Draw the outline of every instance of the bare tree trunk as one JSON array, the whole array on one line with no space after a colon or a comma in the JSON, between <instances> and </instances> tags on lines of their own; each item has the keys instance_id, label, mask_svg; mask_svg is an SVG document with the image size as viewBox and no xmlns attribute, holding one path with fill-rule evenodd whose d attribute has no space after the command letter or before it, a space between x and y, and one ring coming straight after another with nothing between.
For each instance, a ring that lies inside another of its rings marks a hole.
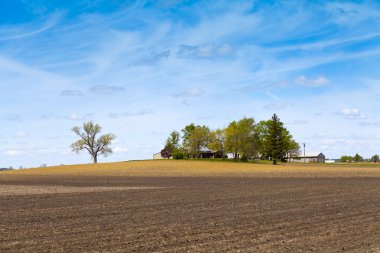
<instances>
[{"instance_id":1,"label":"bare tree trunk","mask_svg":"<svg viewBox=\"0 0 380 253\"><path fill-rule=\"evenodd\" d=\"M94 155L93 158L94 164L97 164L97 155Z\"/></svg>"}]
</instances>

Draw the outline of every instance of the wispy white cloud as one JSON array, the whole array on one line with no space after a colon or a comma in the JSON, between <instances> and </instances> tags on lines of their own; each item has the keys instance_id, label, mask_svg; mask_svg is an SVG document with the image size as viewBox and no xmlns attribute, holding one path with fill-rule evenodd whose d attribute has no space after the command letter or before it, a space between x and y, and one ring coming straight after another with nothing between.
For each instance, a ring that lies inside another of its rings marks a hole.
<instances>
[{"instance_id":1,"label":"wispy white cloud","mask_svg":"<svg viewBox=\"0 0 380 253\"><path fill-rule=\"evenodd\" d=\"M121 86L107 85L97 85L99 86L94 86L90 88L90 92L94 93L103 94L110 94L119 92L123 92L125 89L125 88Z\"/></svg>"},{"instance_id":2,"label":"wispy white cloud","mask_svg":"<svg viewBox=\"0 0 380 253\"><path fill-rule=\"evenodd\" d=\"M3 154L7 156L18 156L23 154L23 151L16 149L10 149L3 152Z\"/></svg>"},{"instance_id":3,"label":"wispy white cloud","mask_svg":"<svg viewBox=\"0 0 380 253\"><path fill-rule=\"evenodd\" d=\"M200 96L204 94L204 90L198 87L194 87L187 90L172 94L173 97L178 98L191 98Z\"/></svg>"},{"instance_id":4,"label":"wispy white cloud","mask_svg":"<svg viewBox=\"0 0 380 253\"><path fill-rule=\"evenodd\" d=\"M4 120L10 121L21 122L22 120L22 116L18 114L8 114L10 115L6 115L4 118Z\"/></svg>"},{"instance_id":5,"label":"wispy white cloud","mask_svg":"<svg viewBox=\"0 0 380 253\"><path fill-rule=\"evenodd\" d=\"M275 47L269 50L274 53L279 52L293 51L322 50L330 47L343 47L349 45L354 45L359 43L376 39L380 36L380 33L375 32L368 34L367 33L356 35L355 33L354 35L350 34L344 35L346 37L341 37L334 39L326 39L315 42L305 42L300 44Z\"/></svg>"},{"instance_id":6,"label":"wispy white cloud","mask_svg":"<svg viewBox=\"0 0 380 253\"><path fill-rule=\"evenodd\" d=\"M288 82L286 81L266 81L258 82L254 80L250 80L247 82L255 82L253 83L243 87L241 90L245 92L250 91L257 91L258 89L271 88L285 88L288 84Z\"/></svg>"},{"instance_id":7,"label":"wispy white cloud","mask_svg":"<svg viewBox=\"0 0 380 253\"><path fill-rule=\"evenodd\" d=\"M117 147L113 148L113 152L116 153L126 153L130 151L131 150L126 147L122 146L115 146Z\"/></svg>"},{"instance_id":8,"label":"wispy white cloud","mask_svg":"<svg viewBox=\"0 0 380 253\"><path fill-rule=\"evenodd\" d=\"M370 20L374 20L378 21L380 17L380 13L378 9L370 3L371 4L363 4L347 2L330 2L325 4L326 9L332 16L331 20L339 25L357 26L363 22Z\"/></svg>"},{"instance_id":9,"label":"wispy white cloud","mask_svg":"<svg viewBox=\"0 0 380 253\"><path fill-rule=\"evenodd\" d=\"M177 53L178 58L179 57L190 58L206 58L225 57L233 55L235 51L230 45L226 44L225 44L218 46L210 44L206 44L204 45L195 46L187 45L179 45Z\"/></svg>"},{"instance_id":10,"label":"wispy white cloud","mask_svg":"<svg viewBox=\"0 0 380 253\"><path fill-rule=\"evenodd\" d=\"M142 58L137 59L133 62L130 64L133 66L153 65L158 63L162 60L166 60L169 58L170 54L170 50L163 50L165 51L157 52L150 52L149 55L145 56L140 57Z\"/></svg>"},{"instance_id":11,"label":"wispy white cloud","mask_svg":"<svg viewBox=\"0 0 380 253\"><path fill-rule=\"evenodd\" d=\"M41 115L40 118L40 119L47 120L56 119L60 119L61 117L60 115L54 114L43 114L45 115Z\"/></svg>"},{"instance_id":12,"label":"wispy white cloud","mask_svg":"<svg viewBox=\"0 0 380 253\"><path fill-rule=\"evenodd\" d=\"M310 123L306 120L300 119L299 120L295 120L291 122L288 122L285 124L290 125L305 125Z\"/></svg>"},{"instance_id":13,"label":"wispy white cloud","mask_svg":"<svg viewBox=\"0 0 380 253\"><path fill-rule=\"evenodd\" d=\"M363 121L359 122L359 125L364 126L369 126L380 127L380 122L378 121L375 122L371 121Z\"/></svg>"},{"instance_id":14,"label":"wispy white cloud","mask_svg":"<svg viewBox=\"0 0 380 253\"><path fill-rule=\"evenodd\" d=\"M199 116L198 119L201 120L210 120L216 117L214 116L216 115L207 115L203 116Z\"/></svg>"},{"instance_id":15,"label":"wispy white cloud","mask_svg":"<svg viewBox=\"0 0 380 253\"><path fill-rule=\"evenodd\" d=\"M325 86L329 84L330 83L328 79L323 76L320 76L314 79L310 79L302 75L293 80L296 82L294 83L296 83L303 86L312 87L316 87Z\"/></svg>"},{"instance_id":16,"label":"wispy white cloud","mask_svg":"<svg viewBox=\"0 0 380 253\"><path fill-rule=\"evenodd\" d=\"M62 96L82 96L84 95L81 91L77 90L64 90L59 94Z\"/></svg>"},{"instance_id":17,"label":"wispy white cloud","mask_svg":"<svg viewBox=\"0 0 380 253\"><path fill-rule=\"evenodd\" d=\"M343 108L345 109L341 109L338 113L337 111L336 114L344 116L345 119L356 120L363 119L367 119L368 117L368 116L361 112L359 109L355 108Z\"/></svg>"},{"instance_id":18,"label":"wispy white cloud","mask_svg":"<svg viewBox=\"0 0 380 253\"><path fill-rule=\"evenodd\" d=\"M37 26L34 24L29 24L27 28L23 27L23 28L14 27L10 26L6 27L0 27L0 41L4 41L11 40L20 39L36 35L44 32L52 28L57 25L57 24L60 20L62 18L63 14L62 12L56 12L49 16L46 22L40 27L35 29L34 26Z\"/></svg>"},{"instance_id":19,"label":"wispy white cloud","mask_svg":"<svg viewBox=\"0 0 380 253\"><path fill-rule=\"evenodd\" d=\"M108 114L108 117L111 118L127 117L138 116L142 116L155 113L154 112L154 110L149 108L144 108L139 110L133 111L131 111L123 113L112 113Z\"/></svg>"},{"instance_id":20,"label":"wispy white cloud","mask_svg":"<svg viewBox=\"0 0 380 253\"><path fill-rule=\"evenodd\" d=\"M282 99L276 95L269 91L267 91L266 94L271 98L275 101L274 102L267 104L263 107L266 110L271 110L269 111L277 110L281 110L294 106L294 101L287 101Z\"/></svg>"},{"instance_id":21,"label":"wispy white cloud","mask_svg":"<svg viewBox=\"0 0 380 253\"><path fill-rule=\"evenodd\" d=\"M23 138L27 137L27 134L26 133L22 131L18 131L14 136L16 138Z\"/></svg>"},{"instance_id":22,"label":"wispy white cloud","mask_svg":"<svg viewBox=\"0 0 380 253\"><path fill-rule=\"evenodd\" d=\"M93 114L91 113L81 114L73 113L72 113L65 117L65 118L69 120L78 121L82 121L91 119L93 116Z\"/></svg>"},{"instance_id":23,"label":"wispy white cloud","mask_svg":"<svg viewBox=\"0 0 380 253\"><path fill-rule=\"evenodd\" d=\"M274 102L266 105L263 107L264 109L272 111L275 110L282 110L287 108L290 107L294 106L294 102L292 101L277 101L279 102Z\"/></svg>"}]
</instances>

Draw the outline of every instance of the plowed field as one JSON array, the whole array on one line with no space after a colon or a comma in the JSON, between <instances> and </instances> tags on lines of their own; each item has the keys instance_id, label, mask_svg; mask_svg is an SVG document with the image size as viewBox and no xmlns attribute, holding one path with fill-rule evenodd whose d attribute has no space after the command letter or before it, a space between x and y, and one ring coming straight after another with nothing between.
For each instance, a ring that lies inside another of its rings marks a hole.
<instances>
[{"instance_id":1,"label":"plowed field","mask_svg":"<svg viewBox=\"0 0 380 253\"><path fill-rule=\"evenodd\" d=\"M305 165L280 165L276 166L222 162L188 161L144 161L106 164L56 167L18 171L0 172L0 252L206 252L380 252L380 167L351 167Z\"/></svg>"}]
</instances>

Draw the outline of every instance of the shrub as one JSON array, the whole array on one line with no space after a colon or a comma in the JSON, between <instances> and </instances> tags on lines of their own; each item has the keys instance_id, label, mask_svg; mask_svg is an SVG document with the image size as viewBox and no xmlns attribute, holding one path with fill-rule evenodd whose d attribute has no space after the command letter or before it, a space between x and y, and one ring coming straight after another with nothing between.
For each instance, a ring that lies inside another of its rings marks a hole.
<instances>
[{"instance_id":1,"label":"shrub","mask_svg":"<svg viewBox=\"0 0 380 253\"><path fill-rule=\"evenodd\" d=\"M245 155L243 155L240 159L240 161L244 162L248 162L248 157Z\"/></svg>"},{"instance_id":2,"label":"shrub","mask_svg":"<svg viewBox=\"0 0 380 253\"><path fill-rule=\"evenodd\" d=\"M166 147L165 148L160 151L162 152L160 152L162 157L165 158L169 159L172 155L172 153L170 149Z\"/></svg>"},{"instance_id":3,"label":"shrub","mask_svg":"<svg viewBox=\"0 0 380 253\"><path fill-rule=\"evenodd\" d=\"M184 159L185 158L185 154L183 152L179 151L175 151L174 153L173 151L173 158L179 160L180 159Z\"/></svg>"}]
</instances>

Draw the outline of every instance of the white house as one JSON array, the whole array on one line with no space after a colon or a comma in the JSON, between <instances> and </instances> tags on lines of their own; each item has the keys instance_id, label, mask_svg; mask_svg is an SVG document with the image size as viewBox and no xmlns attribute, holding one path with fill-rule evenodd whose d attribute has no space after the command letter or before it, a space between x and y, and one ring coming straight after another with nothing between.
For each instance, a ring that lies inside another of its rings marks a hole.
<instances>
[{"instance_id":1,"label":"white house","mask_svg":"<svg viewBox=\"0 0 380 253\"><path fill-rule=\"evenodd\" d=\"M161 152L159 152L154 154L153 153L153 158L154 160L159 159L163 159L165 158L161 156Z\"/></svg>"},{"instance_id":2,"label":"white house","mask_svg":"<svg viewBox=\"0 0 380 253\"><path fill-rule=\"evenodd\" d=\"M289 162L309 163L325 163L325 155L322 153L307 153L305 154L306 155L302 154L300 156L292 158L289 158Z\"/></svg>"}]
</instances>

